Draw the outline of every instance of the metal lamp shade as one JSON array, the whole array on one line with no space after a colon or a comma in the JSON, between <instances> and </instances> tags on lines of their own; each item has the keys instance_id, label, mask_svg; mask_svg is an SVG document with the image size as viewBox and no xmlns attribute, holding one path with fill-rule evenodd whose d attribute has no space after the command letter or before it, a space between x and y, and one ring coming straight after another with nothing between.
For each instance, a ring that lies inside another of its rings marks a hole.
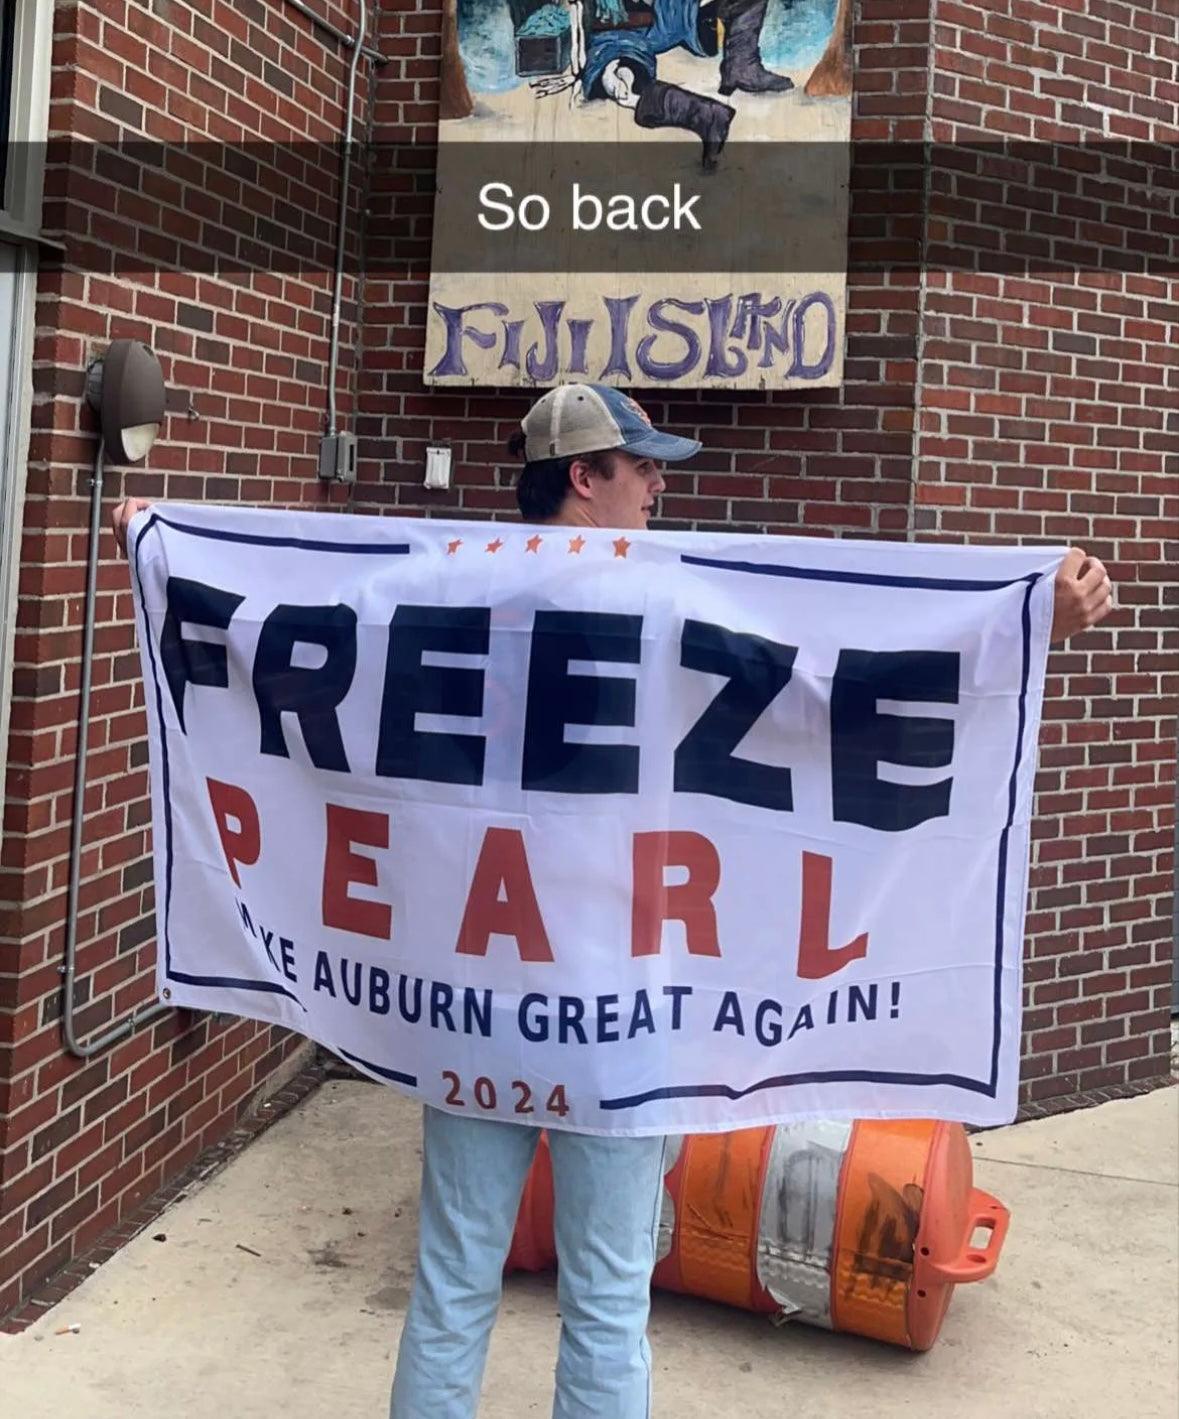
<instances>
[{"instance_id":1,"label":"metal lamp shade","mask_svg":"<svg viewBox=\"0 0 1179 1419\"><path fill-rule=\"evenodd\" d=\"M103 359L101 395L98 408L107 461L116 464L140 462L146 457L158 435L164 416L166 399L164 379L159 362L149 347L137 340L123 339L113 342Z\"/></svg>"}]
</instances>

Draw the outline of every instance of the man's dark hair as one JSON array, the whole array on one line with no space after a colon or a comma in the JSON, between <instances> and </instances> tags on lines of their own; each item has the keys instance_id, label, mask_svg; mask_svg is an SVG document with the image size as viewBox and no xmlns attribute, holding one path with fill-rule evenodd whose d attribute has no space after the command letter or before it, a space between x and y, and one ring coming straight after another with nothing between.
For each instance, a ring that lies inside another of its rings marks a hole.
<instances>
[{"instance_id":1,"label":"man's dark hair","mask_svg":"<svg viewBox=\"0 0 1179 1419\"><path fill-rule=\"evenodd\" d=\"M588 453L526 462L519 476L515 491L521 516L528 522L545 522L557 516L570 490L570 469L577 460L586 463L594 473L606 479L613 477L613 457L610 451L597 451ZM522 456L526 437L520 432L510 440L509 451L515 457Z\"/></svg>"}]
</instances>

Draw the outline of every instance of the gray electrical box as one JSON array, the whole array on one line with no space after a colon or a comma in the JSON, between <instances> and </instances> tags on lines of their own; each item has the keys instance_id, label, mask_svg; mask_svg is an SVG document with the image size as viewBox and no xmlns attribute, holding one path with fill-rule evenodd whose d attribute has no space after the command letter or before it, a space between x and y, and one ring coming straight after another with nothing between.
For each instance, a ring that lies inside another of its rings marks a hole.
<instances>
[{"instance_id":1,"label":"gray electrical box","mask_svg":"<svg viewBox=\"0 0 1179 1419\"><path fill-rule=\"evenodd\" d=\"M357 442L355 434L342 432L332 435L325 435L321 441L319 453L318 475L320 479L348 483L356 482Z\"/></svg>"}]
</instances>

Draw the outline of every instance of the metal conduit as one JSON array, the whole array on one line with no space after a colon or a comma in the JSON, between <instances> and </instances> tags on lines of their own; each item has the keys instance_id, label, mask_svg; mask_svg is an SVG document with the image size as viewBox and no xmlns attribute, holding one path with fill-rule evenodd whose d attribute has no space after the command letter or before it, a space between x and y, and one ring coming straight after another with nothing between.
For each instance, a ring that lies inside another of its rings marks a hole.
<instances>
[{"instance_id":1,"label":"metal conduit","mask_svg":"<svg viewBox=\"0 0 1179 1419\"><path fill-rule=\"evenodd\" d=\"M338 433L337 384L340 353L340 335L345 247L348 210L348 186L351 172L356 81L366 27L367 0L358 0L358 25L349 72L342 148L333 293L331 313L331 332L328 377L328 436Z\"/></svg>"},{"instance_id":2,"label":"metal conduit","mask_svg":"<svg viewBox=\"0 0 1179 1419\"><path fill-rule=\"evenodd\" d=\"M91 483L89 537L84 610L80 690L70 844L65 953L63 967L62 1034L66 1050L75 1057L86 1060L105 1050L146 1023L167 1013L171 1007L158 1002L138 1010L93 1040L83 1043L78 1040L74 1015L78 914L83 836L93 657L96 590L101 528L101 509L105 449L99 441Z\"/></svg>"},{"instance_id":3,"label":"metal conduit","mask_svg":"<svg viewBox=\"0 0 1179 1419\"><path fill-rule=\"evenodd\" d=\"M341 44L350 49L358 48L365 56L382 65L388 62L387 58L374 48L365 46L360 43L363 39L363 24L359 35L355 37L349 36L314 11L302 0L285 0L286 4L306 17L316 29L331 36Z\"/></svg>"}]
</instances>

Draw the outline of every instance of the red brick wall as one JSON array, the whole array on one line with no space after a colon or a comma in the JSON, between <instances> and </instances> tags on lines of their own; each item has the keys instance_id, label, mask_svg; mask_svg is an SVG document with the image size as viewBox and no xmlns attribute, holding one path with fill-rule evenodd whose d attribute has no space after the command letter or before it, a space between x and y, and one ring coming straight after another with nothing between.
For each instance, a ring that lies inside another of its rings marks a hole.
<instances>
[{"instance_id":1,"label":"red brick wall","mask_svg":"<svg viewBox=\"0 0 1179 1419\"><path fill-rule=\"evenodd\" d=\"M1123 589L1115 626L1053 660L1029 946L1028 1093L1038 1096L1164 1072L1169 819L1175 738L1161 699L1174 689L1174 612L1165 624L1163 531L1179 512L1161 485L1171 431L1154 415L1173 386L1161 282L1087 283L1055 275L1027 289L1011 276L979 286L959 272L922 278L915 260L883 276L864 268L885 247L913 252L925 233L920 173L861 148L853 172L846 382L840 390L784 395L686 395L648 401L654 414L705 439L708 451L671 477L665 516L674 525L733 526L830 535L1087 538L1113 565ZM80 399L86 358L111 337L139 334L162 354L175 407L147 471L110 475L110 492L224 501L344 503L361 512L495 517L513 509L504 445L527 401L508 392L429 393L420 382L429 271L377 272L365 283L360 368L348 325L340 400L362 437L360 482L326 500L313 470L324 399L329 278L284 254L247 281L198 262L191 275L97 274L103 248L128 242L127 222L145 222L173 241L208 214L182 182L145 207L98 177L78 180L56 210L70 230L93 238L87 262L40 282L37 376L0 892L0 1103L9 1113L0 1142L0 1312L224 1132L293 1047L285 1036L248 1024L172 1017L85 1068L62 1057L56 1015L62 943L91 420ZM278 0L157 5L92 0L57 14L54 126L104 140L128 129L171 140L329 140L339 125L343 56ZM964 103L1004 117L1044 103L1091 104L1084 85L1129 95L1128 119L1156 120L1141 103L1173 104L1174 20L1163 33L1149 6L1035 6L1011 26L1015 0L972 9L939 1L936 64L927 66L931 0L860 0L855 136L872 144L923 138L929 73L935 113L965 123ZM152 997L153 948L143 727L125 569L106 556L102 567L80 965L81 1024L88 1032ZM439 44L438 6L385 0L373 42L390 58L371 95L372 135L380 142L434 142ZM311 176L305 234L322 246L335 207L330 170ZM451 493L422 489L426 442L451 442L457 464ZM1108 50L1129 49L1112 11L1134 10L1134 64L1114 74ZM377 170L369 198L373 243L394 193ZM1039 17L1050 42L1031 43L1025 24ZM1033 64L1060 37L1052 72ZM322 10L350 30L352 11Z\"/></svg>"},{"instance_id":2,"label":"red brick wall","mask_svg":"<svg viewBox=\"0 0 1179 1419\"><path fill-rule=\"evenodd\" d=\"M915 528L922 537L1014 538L1079 543L1106 561L1117 587L1117 610L1102 627L1052 656L1047 687L1027 936L1024 1081L1026 1096L1038 1100L1166 1074L1172 985L1176 705L1179 701L1179 419L1179 313L1173 301L1178 176L1168 159L1148 146L1179 140L1179 19L1173 7L1112 1L937 0L932 137L959 148L934 164L930 228L936 240L957 248L952 263L931 250L924 315ZM994 154L972 171L960 145L1006 136L1030 142L1038 168ZM1026 264L986 258L981 274L964 271L965 253L994 250L1001 234L1010 254L1030 240L1035 256ZM1081 163L1045 161L1084 141L1095 158Z\"/></svg>"},{"instance_id":3,"label":"red brick wall","mask_svg":"<svg viewBox=\"0 0 1179 1419\"><path fill-rule=\"evenodd\" d=\"M686 471L670 470L663 526L723 526L825 534L905 536L909 522L919 284L915 268L884 275L853 274L849 282L846 381L841 389L795 394L680 393L666 399L644 390L643 402L656 418L703 439L708 447ZM504 447L530 400L512 391L441 392L424 389L421 381L429 276L428 261L395 276L380 268L380 217L373 218L366 300L360 427L362 464L352 506L368 511L479 517L514 513L513 475ZM858 78L855 132L863 140L921 141L929 27L926 0L863 0L855 38ZM373 117L377 145L437 143L439 0L417 6L390 5L382 17L380 47L398 61L382 74ZM906 172L864 164L853 176L851 261L865 267L884 245L915 244L920 234L920 166ZM449 494L422 489L426 444L433 438L452 443L456 471ZM384 182L378 170L373 181L372 208L377 213L404 178ZM417 228L428 254L429 206Z\"/></svg>"},{"instance_id":4,"label":"red brick wall","mask_svg":"<svg viewBox=\"0 0 1179 1419\"><path fill-rule=\"evenodd\" d=\"M130 0L87 0L57 10L50 134L78 134L108 147L92 171L51 169L44 223L69 234L66 266L39 275L33 419L21 563L0 901L0 1314L228 1131L303 1041L268 1027L175 1011L85 1065L62 1052L59 1020L90 468L95 453L94 422L82 398L85 365L111 338L139 337L158 351L169 387L171 414L145 471L107 472L108 505L123 492L185 500L323 502L314 464L324 413L330 275L320 258L334 236L336 160L331 147L340 128L347 57L296 13L271 0L173 0L149 8ZM144 722L127 571L104 527L99 586L76 998L79 1034L87 1039L154 998L155 949ZM288 197L299 209L268 208L266 218L317 244L311 266L277 250L269 269L250 276L186 257L178 242L200 242L202 221L240 231L240 221L220 218L208 197L225 195L226 144L238 155L305 162L305 182L260 182L262 199ZM137 137L168 142L188 165L209 161L216 172L197 183L111 162L115 146ZM135 259L136 230L153 232L169 269L156 275ZM340 408L350 410L355 330L346 324ZM351 16L333 7L320 10L345 28ZM363 65L357 112L368 103ZM354 314L355 292L348 283L346 315Z\"/></svg>"},{"instance_id":5,"label":"red brick wall","mask_svg":"<svg viewBox=\"0 0 1179 1419\"><path fill-rule=\"evenodd\" d=\"M1140 188L1161 179L1141 149L1094 182L1014 169L997 143L1009 137L1034 141L1044 162L1059 144L1175 142L1177 19L1152 5L1075 0L1054 7L1025 0L863 0L855 32L857 76L846 383L839 392L748 396L709 394L645 400L657 416L706 441L706 453L669 477L664 525L756 528L797 533L1079 542L1106 561L1118 583L1118 612L1105 627L1053 656L1043 738L1027 948L1024 1098L1033 1101L1164 1075L1168 1071L1179 618L1173 569L1179 552L1179 426L1164 410L1177 401L1176 313L1162 260L1176 239L1173 177L1143 210ZM505 445L528 401L508 391L424 393L420 380L429 271L369 282L360 425L365 437L357 509L484 517L514 509ZM375 136L381 142L433 142L438 45L436 21L420 12L385 16L382 45L402 59L402 77L379 88ZM1021 202L1057 243L1047 258L972 275L961 268L963 248L992 249L1009 201ZM959 155L941 154L930 175L929 220L914 212L906 156L883 147L924 137L927 92L935 140L949 145L980 137L990 144L980 173L958 176ZM948 222L960 256L879 277L857 274L886 243L945 242ZM433 439L452 443L457 467L450 495L421 488L425 446ZM928 92L930 12L937 21Z\"/></svg>"}]
</instances>

